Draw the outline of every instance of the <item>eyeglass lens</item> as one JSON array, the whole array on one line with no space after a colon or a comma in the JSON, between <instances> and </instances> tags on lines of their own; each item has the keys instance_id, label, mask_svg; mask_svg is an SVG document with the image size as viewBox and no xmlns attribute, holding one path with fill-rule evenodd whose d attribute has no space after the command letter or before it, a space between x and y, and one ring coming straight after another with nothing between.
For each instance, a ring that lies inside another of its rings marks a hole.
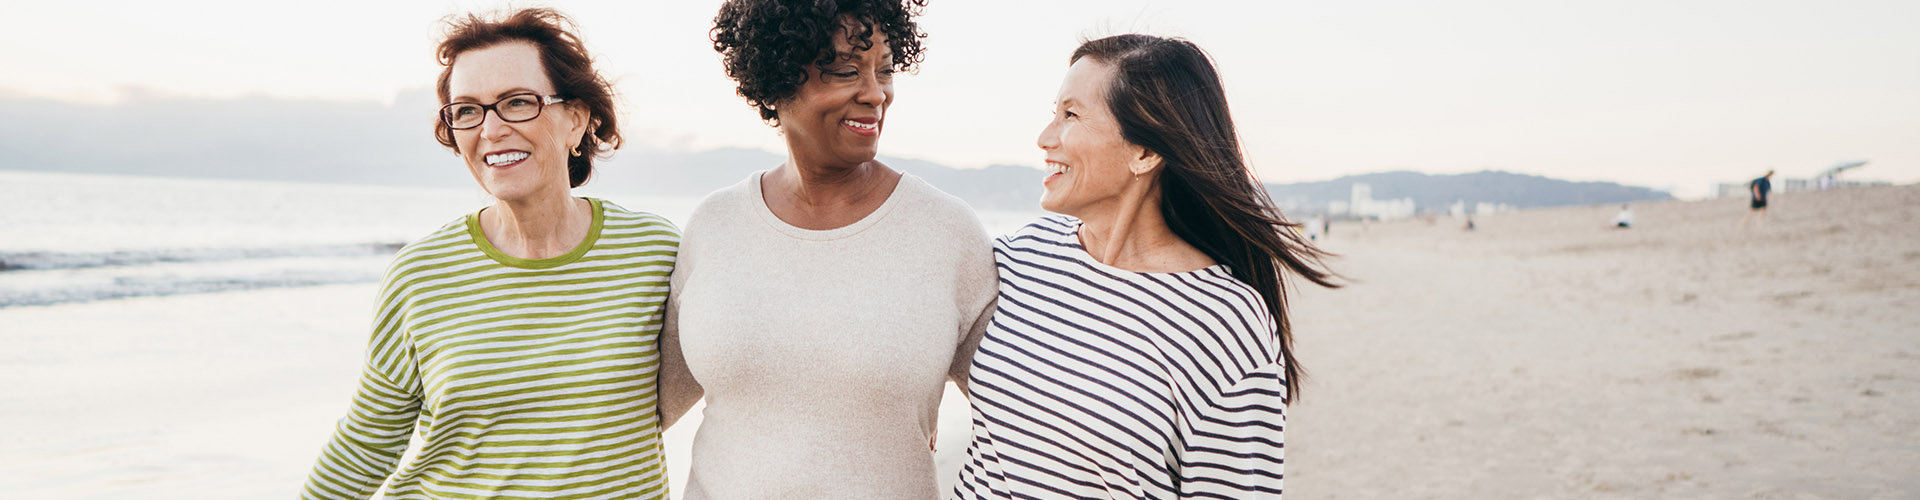
<instances>
[{"instance_id":1,"label":"eyeglass lens","mask_svg":"<svg viewBox=\"0 0 1920 500\"><path fill-rule=\"evenodd\" d=\"M484 121L486 110L490 108L505 122L524 122L538 117L543 107L539 98L532 94L515 94L507 97L491 105L483 105L472 103L456 103L447 106L443 112L446 120L451 127L457 129L465 129L478 126Z\"/></svg>"}]
</instances>

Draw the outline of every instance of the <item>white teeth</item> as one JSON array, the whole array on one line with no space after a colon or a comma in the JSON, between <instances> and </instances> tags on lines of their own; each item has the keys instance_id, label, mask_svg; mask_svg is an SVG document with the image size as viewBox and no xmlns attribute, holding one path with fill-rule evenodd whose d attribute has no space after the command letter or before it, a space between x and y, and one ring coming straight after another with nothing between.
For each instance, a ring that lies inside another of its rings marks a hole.
<instances>
[{"instance_id":1,"label":"white teeth","mask_svg":"<svg viewBox=\"0 0 1920 500\"><path fill-rule=\"evenodd\" d=\"M873 130L877 129L878 122L870 124L857 122L850 119L848 120L844 120L843 122L855 128L863 130Z\"/></svg>"},{"instance_id":2,"label":"white teeth","mask_svg":"<svg viewBox=\"0 0 1920 500\"><path fill-rule=\"evenodd\" d=\"M495 166L517 162L527 158L531 154L524 152L510 152L505 153L486 155L484 161L491 166Z\"/></svg>"},{"instance_id":3,"label":"white teeth","mask_svg":"<svg viewBox=\"0 0 1920 500\"><path fill-rule=\"evenodd\" d=\"M1070 170L1070 168L1062 164L1052 162L1048 162L1044 165L1046 166L1046 171L1051 174L1063 174Z\"/></svg>"}]
</instances>

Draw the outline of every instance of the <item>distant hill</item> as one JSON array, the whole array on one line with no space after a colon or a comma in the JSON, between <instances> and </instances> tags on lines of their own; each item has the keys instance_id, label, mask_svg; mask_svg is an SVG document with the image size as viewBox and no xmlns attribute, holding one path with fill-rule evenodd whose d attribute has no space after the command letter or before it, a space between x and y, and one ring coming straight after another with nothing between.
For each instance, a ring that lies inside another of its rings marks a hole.
<instances>
[{"instance_id":1,"label":"distant hill","mask_svg":"<svg viewBox=\"0 0 1920 500\"><path fill-rule=\"evenodd\" d=\"M606 181L620 191L638 194L677 195L708 192L737 183L753 172L774 167L786 161L786 156L756 149L728 148L694 152L670 152L636 148L622 151L611 161ZM997 165L976 169L960 169L922 160L895 158L882 155L879 159L889 166L922 178L937 187L966 201L977 209L1018 210L1036 210L1042 192L1042 171L1033 167Z\"/></svg>"},{"instance_id":2,"label":"distant hill","mask_svg":"<svg viewBox=\"0 0 1920 500\"><path fill-rule=\"evenodd\" d=\"M471 187L473 182L458 158L432 140L430 117L436 101L429 92L402 93L392 105L291 100L268 98L213 99L137 96L115 105L78 104L42 99L0 95L0 108L9 112L0 125L0 168L43 171L353 184ZM1542 177L1491 171L1454 175L1389 172L1342 177L1327 181L1267 185L1278 204L1292 211L1323 212L1329 202L1349 200L1353 183L1371 184L1374 199L1412 198L1421 210L1440 210L1456 201L1500 203L1522 208L1669 199L1667 192L1603 182L1569 182ZM694 197L738 182L751 172L780 165L785 155L756 149L732 148L687 152L629 145L597 168L595 186L617 193ZM1042 171L1035 167L1003 165L961 170L931 162L882 156L885 163L918 176L981 209L1035 211L1042 193Z\"/></svg>"},{"instance_id":3,"label":"distant hill","mask_svg":"<svg viewBox=\"0 0 1920 500\"><path fill-rule=\"evenodd\" d=\"M266 98L212 99L138 96L116 105L80 104L37 98L0 95L0 108L10 112L0 124L0 169L344 184L470 187L473 181L455 155L433 141L431 116L435 100L429 92L403 93L393 105L309 101ZM610 191L643 195L696 196L739 182L749 173L779 165L786 156L758 149L729 148L688 152L662 150L631 144L598 165L593 185ZM981 169L957 169L926 161L883 157L885 163L922 178L982 209L1033 210L1041 195L1041 171L1032 167L994 166Z\"/></svg>"},{"instance_id":4,"label":"distant hill","mask_svg":"<svg viewBox=\"0 0 1920 500\"><path fill-rule=\"evenodd\" d=\"M1461 174L1435 175L1406 171L1395 171L1346 176L1325 181L1267 185L1269 193L1278 205L1294 211L1317 212L1325 211L1331 201L1350 201L1353 184L1368 183L1374 200L1412 199L1419 211L1442 211L1456 202L1464 202L1470 208L1478 203L1506 204L1516 208L1531 208L1674 199L1671 194L1653 189L1607 182L1577 182L1499 171L1485 171Z\"/></svg>"},{"instance_id":5,"label":"distant hill","mask_svg":"<svg viewBox=\"0 0 1920 500\"><path fill-rule=\"evenodd\" d=\"M1492 171L1447 175L1434 175L1404 171L1347 176L1327 181L1265 184L1274 201L1287 211L1322 212L1333 201L1350 201L1353 183L1367 183L1376 200L1412 198L1420 211L1442 211L1459 200L1469 207L1482 202L1526 208L1673 199L1670 194L1652 189L1606 182L1574 182L1539 176ZM752 172L775 166L786 160L784 156L756 149L727 148L707 151L678 153L645 150L623 151L612 163L623 170L615 181L621 190L644 194L677 195L706 192L736 183ZM932 162L881 156L883 163L920 177L980 209L1036 210L1042 194L1043 171L1029 166L997 165L979 169L959 169Z\"/></svg>"}]
</instances>

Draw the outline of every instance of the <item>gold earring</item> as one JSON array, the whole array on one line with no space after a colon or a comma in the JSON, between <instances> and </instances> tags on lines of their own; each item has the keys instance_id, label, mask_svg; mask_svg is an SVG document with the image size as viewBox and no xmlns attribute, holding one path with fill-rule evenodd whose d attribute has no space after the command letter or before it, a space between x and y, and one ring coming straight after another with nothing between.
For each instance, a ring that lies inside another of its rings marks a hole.
<instances>
[{"instance_id":1,"label":"gold earring","mask_svg":"<svg viewBox=\"0 0 1920 500\"><path fill-rule=\"evenodd\" d=\"M582 154L577 147L570 149L570 155L574 157L580 157Z\"/></svg>"}]
</instances>

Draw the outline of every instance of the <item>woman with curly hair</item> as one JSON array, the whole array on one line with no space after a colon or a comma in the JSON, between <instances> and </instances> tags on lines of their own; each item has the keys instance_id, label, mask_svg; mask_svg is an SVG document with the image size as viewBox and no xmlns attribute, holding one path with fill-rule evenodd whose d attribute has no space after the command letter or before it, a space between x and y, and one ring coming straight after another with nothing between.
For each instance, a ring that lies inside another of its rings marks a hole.
<instances>
[{"instance_id":1,"label":"woman with curly hair","mask_svg":"<svg viewBox=\"0 0 1920 500\"><path fill-rule=\"evenodd\" d=\"M996 274L986 234L967 204L875 159L897 72L911 70L922 58L922 36L913 20L925 2L893 0L730 0L722 6L710 35L740 93L786 140L788 161L709 195L689 217L671 294L664 353L662 417L669 425L704 395L707 406L693 444L688 499L837 498L935 498L939 492L929 445L946 380L962 383L994 297Z\"/></svg>"},{"instance_id":2,"label":"woman with curly hair","mask_svg":"<svg viewBox=\"0 0 1920 500\"><path fill-rule=\"evenodd\" d=\"M438 141L454 151L494 203L457 219L399 251L385 276L358 389L348 413L322 451L303 490L302 499L365 499L384 489L384 498L413 499L440 498L667 498L657 407L658 338L679 234L664 218L570 193L589 178L594 161L620 144L611 90L565 17L547 9L524 9L493 19L470 15L454 18L437 52L443 68L436 88L442 106L435 129ZM413 435L422 443L409 460L401 461Z\"/></svg>"},{"instance_id":3,"label":"woman with curly hair","mask_svg":"<svg viewBox=\"0 0 1920 500\"><path fill-rule=\"evenodd\" d=\"M1320 259L1326 255L1293 232L1244 161L1218 74L1206 54L1189 41L1143 35L1122 35L1085 42L1074 54L1055 103L1055 116L1036 140L1049 166L1041 207L1054 213L994 242L1001 275L997 308L971 370L972 439L953 496L962 499L1101 499L1279 498L1282 492L1285 416L1300 381L1286 305L1285 279L1291 274L1324 286L1336 286Z\"/></svg>"}]
</instances>

